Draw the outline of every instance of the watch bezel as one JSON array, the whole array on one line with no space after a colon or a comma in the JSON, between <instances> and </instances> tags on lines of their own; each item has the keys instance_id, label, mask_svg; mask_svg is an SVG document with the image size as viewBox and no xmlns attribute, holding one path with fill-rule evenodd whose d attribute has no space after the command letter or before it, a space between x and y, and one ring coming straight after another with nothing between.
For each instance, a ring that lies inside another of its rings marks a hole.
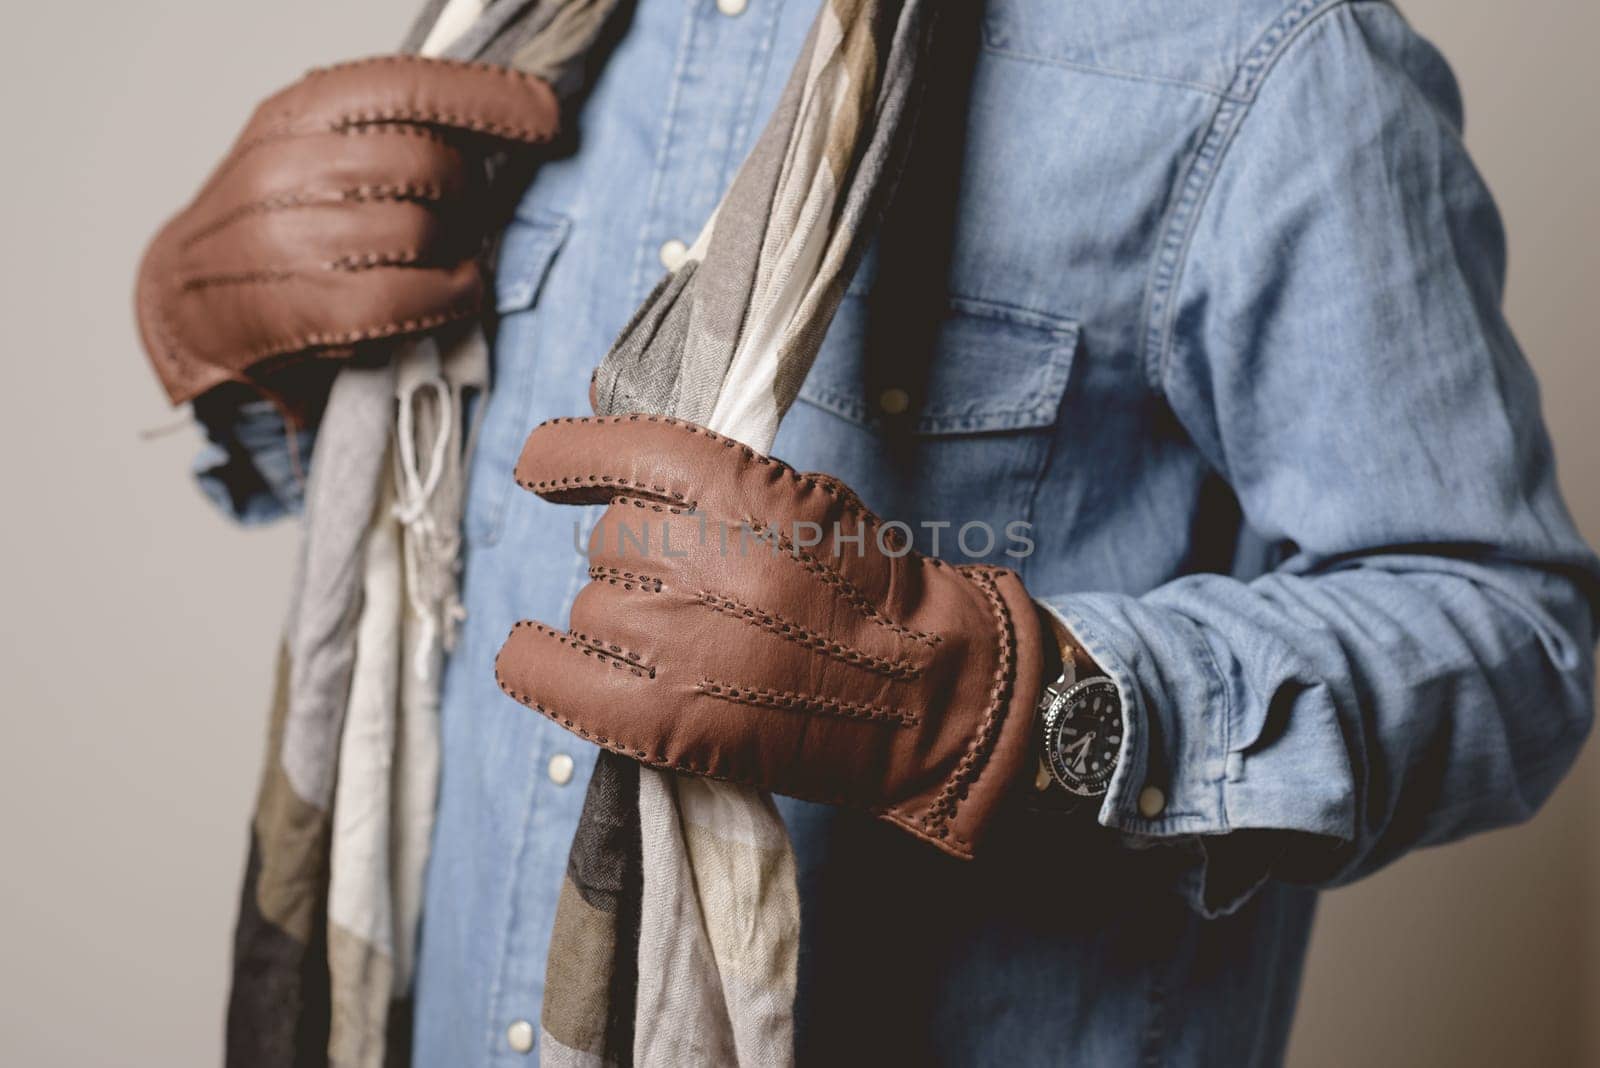
<instances>
[{"instance_id":1,"label":"watch bezel","mask_svg":"<svg viewBox=\"0 0 1600 1068\"><path fill-rule=\"evenodd\" d=\"M1088 785L1066 770L1060 759L1060 732L1069 719L1068 710L1082 703L1088 693L1103 686L1108 689L1120 715L1120 693L1111 677L1101 675L1079 680L1064 688L1049 687L1046 692L1048 700L1042 712L1040 738L1046 770L1057 785L1075 796L1085 798L1096 798L1105 796L1116 767L1115 760L1104 776L1104 781L1097 785Z\"/></svg>"}]
</instances>

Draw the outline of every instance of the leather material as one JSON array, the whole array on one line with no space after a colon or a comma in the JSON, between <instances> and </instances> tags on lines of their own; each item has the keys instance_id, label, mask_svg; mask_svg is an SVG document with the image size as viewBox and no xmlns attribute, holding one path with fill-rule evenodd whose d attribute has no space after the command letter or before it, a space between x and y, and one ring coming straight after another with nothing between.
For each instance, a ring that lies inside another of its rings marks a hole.
<instances>
[{"instance_id":1,"label":"leather material","mask_svg":"<svg viewBox=\"0 0 1600 1068\"><path fill-rule=\"evenodd\" d=\"M651 765L763 787L799 798L864 807L955 856L970 857L1003 801L1034 769L1032 724L1042 679L1045 630L1017 574L999 567L953 565L909 551L899 531L870 512L850 490L831 477L803 473L696 425L663 416L626 415L547 421L529 435L515 472L519 484L552 502L610 505L590 541L590 582L575 599L567 632L526 620L514 626L497 659L497 678L507 694L595 743Z\"/></svg>"},{"instance_id":2,"label":"leather material","mask_svg":"<svg viewBox=\"0 0 1600 1068\"><path fill-rule=\"evenodd\" d=\"M191 203L159 232L144 256L137 281L136 310L143 344L171 401L180 404L226 381L249 382L276 396L293 415L303 400L273 387L293 380L284 372L310 358L345 356L364 342L423 331L479 312L486 291L484 250L498 216L484 160L510 146L543 144L559 130L559 104L552 90L538 78L495 66L408 56L385 56L317 70L260 104L234 145Z\"/></svg>"}]
</instances>

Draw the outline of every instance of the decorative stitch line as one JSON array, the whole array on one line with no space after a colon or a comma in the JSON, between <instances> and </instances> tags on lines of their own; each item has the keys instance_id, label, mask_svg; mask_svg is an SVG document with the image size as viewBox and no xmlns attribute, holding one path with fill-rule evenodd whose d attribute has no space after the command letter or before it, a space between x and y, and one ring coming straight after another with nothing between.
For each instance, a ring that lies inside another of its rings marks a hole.
<instances>
[{"instance_id":1,"label":"decorative stitch line","mask_svg":"<svg viewBox=\"0 0 1600 1068\"><path fill-rule=\"evenodd\" d=\"M497 659L495 671L497 686L508 696L571 732L601 747L653 767L701 776L710 779L763 789L773 788L771 783L755 776L731 774L718 767L698 764L683 757L673 758L660 753L653 754L590 730L570 719L540 705L531 696L513 689L502 676ZM881 815L882 810L866 805L848 795L823 791L794 791L790 795L821 803L851 806ZM916 828L909 828L915 833L922 833Z\"/></svg>"},{"instance_id":2,"label":"decorative stitch line","mask_svg":"<svg viewBox=\"0 0 1600 1068\"><path fill-rule=\"evenodd\" d=\"M586 656L591 656L613 668L628 671L638 677L654 679L655 668L642 663L638 655L612 643L606 643L574 631L561 632L537 622L524 620L513 625L513 630L529 627Z\"/></svg>"},{"instance_id":3,"label":"decorative stitch line","mask_svg":"<svg viewBox=\"0 0 1600 1068\"><path fill-rule=\"evenodd\" d=\"M231 286L275 284L316 277L315 272L289 268L263 269L195 276L179 280L181 291L188 292ZM415 268L421 266L417 252L409 251L373 252L345 255L322 265L323 270L356 273L371 270Z\"/></svg>"},{"instance_id":4,"label":"decorative stitch line","mask_svg":"<svg viewBox=\"0 0 1600 1068\"><path fill-rule=\"evenodd\" d=\"M482 119L455 112L424 108L393 108L379 110L347 113L332 122L328 129L341 133L354 132L360 127L371 125L426 123L450 127L526 143L541 143L550 139L555 133L554 125L542 129Z\"/></svg>"},{"instance_id":5,"label":"decorative stitch line","mask_svg":"<svg viewBox=\"0 0 1600 1068\"><path fill-rule=\"evenodd\" d=\"M319 133L332 133L344 136L410 136L433 141L445 146L450 143L438 132L429 128L399 122L362 125L339 125L339 119L324 127L297 126L303 119L290 117L279 120L277 125L265 127L248 139L238 142L208 181L201 193L219 188L225 179L231 176L246 156L270 144L302 138Z\"/></svg>"},{"instance_id":6,"label":"decorative stitch line","mask_svg":"<svg viewBox=\"0 0 1600 1068\"><path fill-rule=\"evenodd\" d=\"M288 269L258 269L227 273L221 273L180 279L180 289L184 292L192 292L229 286L261 284L274 284L293 280L304 276L304 272Z\"/></svg>"},{"instance_id":7,"label":"decorative stitch line","mask_svg":"<svg viewBox=\"0 0 1600 1068\"><path fill-rule=\"evenodd\" d=\"M919 716L875 704L850 702L818 695L758 688L741 687L707 678L696 684L695 691L735 703L787 711L818 713L846 718L893 722L902 727L912 727L921 722Z\"/></svg>"},{"instance_id":8,"label":"decorative stitch line","mask_svg":"<svg viewBox=\"0 0 1600 1068\"><path fill-rule=\"evenodd\" d=\"M352 272L387 267L399 267L414 266L420 264L420 253L414 250L401 250L403 251L354 253L342 255L326 264L327 269Z\"/></svg>"},{"instance_id":9,"label":"decorative stitch line","mask_svg":"<svg viewBox=\"0 0 1600 1068\"><path fill-rule=\"evenodd\" d=\"M611 506L631 506L638 509L653 511L658 513L678 515L689 515L694 514L694 509L685 507L677 507L663 503L651 497L641 497L628 494L617 494L612 496L609 502Z\"/></svg>"},{"instance_id":10,"label":"decorative stitch line","mask_svg":"<svg viewBox=\"0 0 1600 1068\"><path fill-rule=\"evenodd\" d=\"M629 650L615 643L607 641L569 629L567 633L569 637L582 644L587 645L598 653L605 655L619 657L632 663L642 665L642 657L637 653Z\"/></svg>"},{"instance_id":11,"label":"decorative stitch line","mask_svg":"<svg viewBox=\"0 0 1600 1068\"><path fill-rule=\"evenodd\" d=\"M340 204L390 201L426 203L441 201L445 195L440 187L431 183L397 183L385 185L366 185L347 188L333 193L299 194L285 194L239 205L192 231L180 242L179 248L186 251L236 222L255 215L302 207L316 207Z\"/></svg>"},{"instance_id":12,"label":"decorative stitch line","mask_svg":"<svg viewBox=\"0 0 1600 1068\"><path fill-rule=\"evenodd\" d=\"M855 608L870 620L900 635L925 644L936 645L942 641L942 636L912 629L890 619L849 579L793 542L780 531L775 531L751 517L745 521L753 533L762 536L770 532L780 549L803 567L812 572L826 583L835 587L848 604Z\"/></svg>"},{"instance_id":13,"label":"decorative stitch line","mask_svg":"<svg viewBox=\"0 0 1600 1068\"><path fill-rule=\"evenodd\" d=\"M835 499L845 510L874 527L880 526L880 519L865 506L854 493L831 479L813 474L801 473L785 462L758 452L743 443L726 437L699 425L672 417L639 413L605 416L558 417L548 420L547 424L570 424L613 425L630 422L658 423L686 433L702 436L727 448L736 450L746 462L772 468L778 475L803 488L818 490Z\"/></svg>"},{"instance_id":14,"label":"decorative stitch line","mask_svg":"<svg viewBox=\"0 0 1600 1068\"><path fill-rule=\"evenodd\" d=\"M637 588L646 592L659 593L663 588L663 581L659 578L610 566L593 565L588 568L588 575L592 580L604 582L630 590Z\"/></svg>"},{"instance_id":15,"label":"decorative stitch line","mask_svg":"<svg viewBox=\"0 0 1600 1068\"><path fill-rule=\"evenodd\" d=\"M923 668L903 660L880 657L834 641L795 622L761 610L737 600L702 590L697 595L700 602L715 611L728 615L801 646L824 654L844 663L860 667L891 679L913 679L923 675Z\"/></svg>"},{"instance_id":16,"label":"decorative stitch line","mask_svg":"<svg viewBox=\"0 0 1600 1068\"><path fill-rule=\"evenodd\" d=\"M959 839L948 826L971 783L979 774L997 742L1016 669L1016 655L1014 629L1009 610L999 592L991 569L979 565L961 568L986 595L998 627L999 655L993 678L989 704L979 728L953 773L922 817L922 825L929 835L942 839L948 837Z\"/></svg>"},{"instance_id":17,"label":"decorative stitch line","mask_svg":"<svg viewBox=\"0 0 1600 1068\"><path fill-rule=\"evenodd\" d=\"M364 341L423 331L476 314L481 306L474 302L444 312L350 331L306 334L299 338L276 341L261 347L251 356L249 362L285 352L295 352L308 347L322 347L355 344Z\"/></svg>"},{"instance_id":18,"label":"decorative stitch line","mask_svg":"<svg viewBox=\"0 0 1600 1068\"><path fill-rule=\"evenodd\" d=\"M559 479L527 480L517 477L518 485L537 494L559 494L591 488L619 488L630 489L647 496L670 498L688 512L696 511L696 503L687 499L684 494L659 485L647 484L619 476L591 474L583 476L563 476Z\"/></svg>"},{"instance_id":19,"label":"decorative stitch line","mask_svg":"<svg viewBox=\"0 0 1600 1068\"><path fill-rule=\"evenodd\" d=\"M1232 82L1207 123L1200 143L1185 163L1175 186L1176 193L1159 227L1159 242L1141 312L1141 360L1147 383L1158 395L1165 395L1164 381L1177 310L1176 296L1186 267L1193 234L1237 130L1255 102L1261 83L1291 42L1325 13L1350 0L1300 0L1284 11L1263 31L1237 68Z\"/></svg>"}]
</instances>

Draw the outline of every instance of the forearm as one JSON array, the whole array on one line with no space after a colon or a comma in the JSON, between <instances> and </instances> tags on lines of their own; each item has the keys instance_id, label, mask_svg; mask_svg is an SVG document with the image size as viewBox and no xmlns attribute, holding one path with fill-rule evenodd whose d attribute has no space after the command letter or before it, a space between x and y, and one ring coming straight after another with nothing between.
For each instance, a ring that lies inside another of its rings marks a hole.
<instances>
[{"instance_id":1,"label":"forearm","mask_svg":"<svg viewBox=\"0 0 1600 1068\"><path fill-rule=\"evenodd\" d=\"M1186 577L1144 596L1077 594L1047 601L1121 690L1127 724L1122 760L1100 815L1103 822L1131 833L1165 839L1275 830L1270 867L1280 877L1322 883L1354 879L1412 848L1523 819L1535 810L1573 759L1593 713L1593 622L1583 583L1555 570L1437 556L1383 555L1321 573L1274 573L1249 584L1213 574ZM1162 806L1153 812L1151 786L1161 793Z\"/></svg>"}]
</instances>

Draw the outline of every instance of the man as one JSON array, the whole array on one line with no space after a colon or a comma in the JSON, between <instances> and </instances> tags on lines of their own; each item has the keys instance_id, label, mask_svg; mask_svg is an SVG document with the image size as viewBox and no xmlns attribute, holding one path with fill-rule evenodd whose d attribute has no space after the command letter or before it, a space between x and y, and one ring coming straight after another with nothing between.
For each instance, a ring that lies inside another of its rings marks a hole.
<instances>
[{"instance_id":1,"label":"man","mask_svg":"<svg viewBox=\"0 0 1600 1068\"><path fill-rule=\"evenodd\" d=\"M798 854L804 925L797 1021L801 1062L1268 1064L1282 1057L1317 887L1361 877L1411 848L1528 817L1571 763L1592 716L1592 638L1600 568L1562 507L1532 379L1500 312L1505 247L1493 204L1460 144L1460 102L1445 63L1386 3L1302 0L1206 5L991 0L975 28L964 122L935 126L928 151L951 158L945 213L891 219L852 287L773 451L800 470L826 472L930 554L1012 567L1049 624L1019 624L1044 726L1092 724L1074 732L1039 730L968 863L849 808L782 801ZM594 521L520 491L509 475L533 425L586 411L593 363L712 210L773 103L815 11L809 0L640 1L583 107L575 149L541 167L505 236L498 268L495 372L466 503L465 631L444 680L442 784L417 980L416 1058L420 1065L518 1064L532 1049L556 899L594 748L500 693L493 664L512 622L529 617L560 628L592 574L573 531ZM238 413L211 413L226 462L205 461L243 516L272 512L273 459L259 452L248 470ZM647 456L612 426L556 437L570 463L675 465L671 439L653 439ZM695 708L670 701L619 710L562 691L542 709L577 726L630 712L658 736ZM716 744L737 758L758 749L765 720L755 714L722 726ZM773 656L772 635L754 626L718 650L730 664ZM589 596L590 619L653 636L634 607ZM788 781L827 780L844 756L804 749ZM943 204L935 178L898 199ZM976 623L934 636L974 643Z\"/></svg>"}]
</instances>

